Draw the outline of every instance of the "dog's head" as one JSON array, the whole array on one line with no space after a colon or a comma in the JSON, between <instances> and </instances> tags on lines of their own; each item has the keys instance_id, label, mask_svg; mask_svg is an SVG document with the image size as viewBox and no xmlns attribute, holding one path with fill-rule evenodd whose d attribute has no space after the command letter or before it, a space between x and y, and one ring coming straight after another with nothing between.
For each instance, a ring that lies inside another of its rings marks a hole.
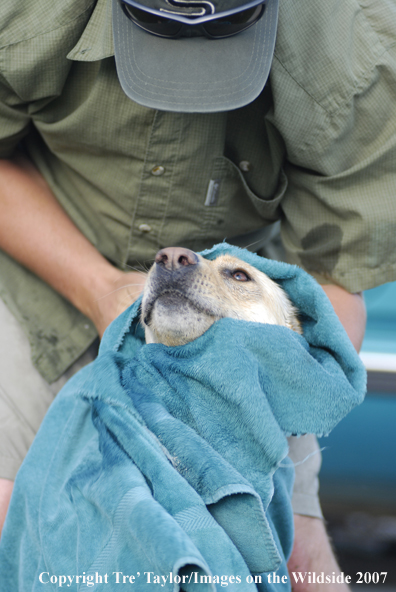
<instances>
[{"instance_id":1,"label":"dog's head","mask_svg":"<svg viewBox=\"0 0 396 592\"><path fill-rule=\"evenodd\" d=\"M226 317L262 323L283 325L301 334L301 329L297 316L297 312L283 289L265 274L241 260L229 255L222 255L213 260L208 260L187 249L176 247L163 249L157 253L154 264L149 273L143 294L142 309L142 321L145 328L147 343L160 343L173 346L188 343L203 334L216 320Z\"/></svg>"}]
</instances>

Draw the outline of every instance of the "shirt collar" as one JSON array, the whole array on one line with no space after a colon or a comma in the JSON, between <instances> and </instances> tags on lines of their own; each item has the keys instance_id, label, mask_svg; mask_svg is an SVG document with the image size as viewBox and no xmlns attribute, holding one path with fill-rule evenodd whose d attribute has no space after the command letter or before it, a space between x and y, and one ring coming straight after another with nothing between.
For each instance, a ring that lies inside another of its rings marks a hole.
<instances>
[{"instance_id":1,"label":"shirt collar","mask_svg":"<svg viewBox=\"0 0 396 592\"><path fill-rule=\"evenodd\" d=\"M96 61L109 57L114 56L114 50L112 30L112 9L111 0L98 0L94 10L79 40L75 46L67 56L68 59L78 61L85 61L89 62Z\"/></svg>"}]
</instances>

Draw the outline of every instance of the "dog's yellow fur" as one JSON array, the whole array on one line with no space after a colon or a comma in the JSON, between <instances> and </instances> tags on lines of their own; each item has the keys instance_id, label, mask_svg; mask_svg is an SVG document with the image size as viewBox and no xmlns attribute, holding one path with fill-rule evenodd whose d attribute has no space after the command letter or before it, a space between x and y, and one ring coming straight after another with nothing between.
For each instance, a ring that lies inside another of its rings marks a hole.
<instances>
[{"instance_id":1,"label":"dog's yellow fur","mask_svg":"<svg viewBox=\"0 0 396 592\"><path fill-rule=\"evenodd\" d=\"M200 336L218 319L226 317L256 322L283 325L301 334L301 328L295 308L282 288L266 275L250 265L234 257L227 255L220 256L214 260L208 260L186 249L176 248L167 248L157 254L156 261L149 272L143 295L142 312L142 321L145 328L147 343L160 343L173 346L185 344Z\"/></svg>"}]
</instances>

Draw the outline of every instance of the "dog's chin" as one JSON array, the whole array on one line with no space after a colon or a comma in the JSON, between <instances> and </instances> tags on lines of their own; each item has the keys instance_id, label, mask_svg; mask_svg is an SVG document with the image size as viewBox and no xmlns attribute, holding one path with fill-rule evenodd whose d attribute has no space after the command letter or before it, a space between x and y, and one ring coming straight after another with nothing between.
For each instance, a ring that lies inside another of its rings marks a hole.
<instances>
[{"instance_id":1,"label":"dog's chin","mask_svg":"<svg viewBox=\"0 0 396 592\"><path fill-rule=\"evenodd\" d=\"M192 341L203 334L215 321L216 317L207 314L198 309L191 301L179 293L168 292L162 295L157 298L150 312L150 316L148 324L146 328L146 343L160 343L170 346L174 346L183 345Z\"/></svg>"}]
</instances>

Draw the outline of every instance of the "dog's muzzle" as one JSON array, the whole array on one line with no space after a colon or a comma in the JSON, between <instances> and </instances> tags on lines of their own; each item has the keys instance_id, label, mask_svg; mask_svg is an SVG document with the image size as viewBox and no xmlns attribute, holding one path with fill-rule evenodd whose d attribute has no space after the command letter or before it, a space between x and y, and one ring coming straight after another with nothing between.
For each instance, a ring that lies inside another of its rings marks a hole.
<instances>
[{"instance_id":1,"label":"dog's muzzle","mask_svg":"<svg viewBox=\"0 0 396 592\"><path fill-rule=\"evenodd\" d=\"M145 324L149 323L152 310L157 299L165 295L174 296L178 295L186 298L188 289L200 264L200 259L198 255L192 251L188 249L180 247L171 247L160 250L156 255L154 266L150 273L150 283L148 293L148 298L144 303L144 320Z\"/></svg>"}]
</instances>

